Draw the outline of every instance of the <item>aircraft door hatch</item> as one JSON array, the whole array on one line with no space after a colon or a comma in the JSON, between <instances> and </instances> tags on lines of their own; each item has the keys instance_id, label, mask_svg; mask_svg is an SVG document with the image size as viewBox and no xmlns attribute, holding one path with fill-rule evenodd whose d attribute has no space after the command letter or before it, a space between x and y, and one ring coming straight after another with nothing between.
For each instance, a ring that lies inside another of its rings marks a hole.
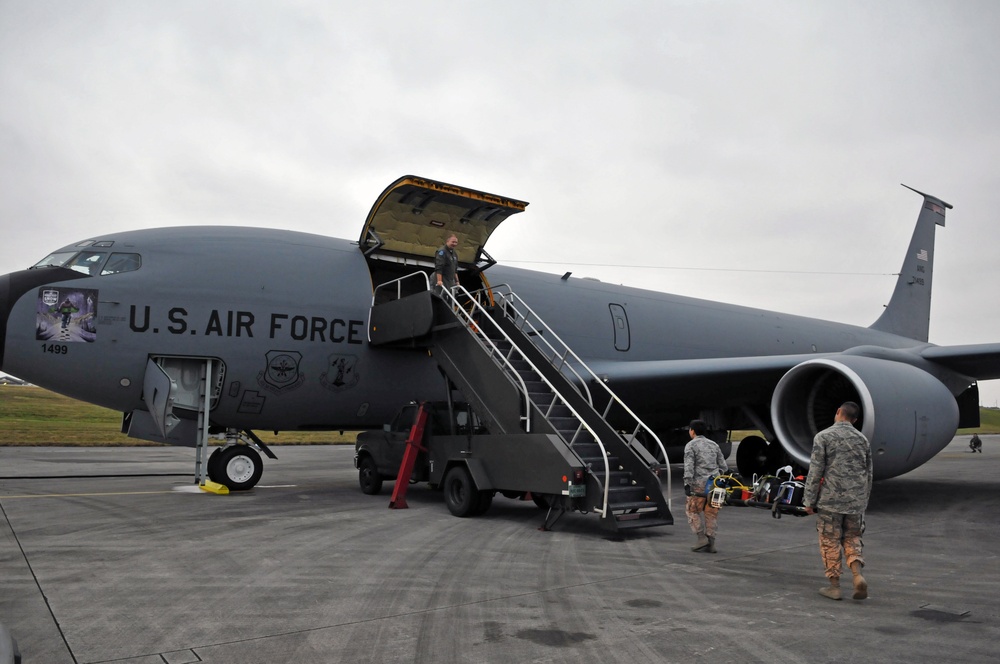
<instances>
[{"instance_id":1,"label":"aircraft door hatch","mask_svg":"<svg viewBox=\"0 0 1000 664\"><path fill-rule=\"evenodd\" d=\"M175 384L167 374L153 359L148 359L143 386L143 397L157 430L164 438L181 421L173 413Z\"/></svg>"},{"instance_id":2,"label":"aircraft door hatch","mask_svg":"<svg viewBox=\"0 0 1000 664\"><path fill-rule=\"evenodd\" d=\"M177 409L198 412L204 409L203 370L206 361L213 358L149 356L143 382L143 398L156 431L163 439L172 438L170 434L182 420L176 413ZM215 358L212 362L211 378L208 382L209 410L215 407L220 396L225 374L224 364Z\"/></svg>"},{"instance_id":3,"label":"aircraft door hatch","mask_svg":"<svg viewBox=\"0 0 1000 664\"><path fill-rule=\"evenodd\" d=\"M196 357L152 356L149 360L154 362L174 383L173 404L175 408L197 411L203 408L202 371L206 360L213 360L211 377L208 382L209 410L214 409L220 397L225 376L225 366L219 358Z\"/></svg>"},{"instance_id":4,"label":"aircraft door hatch","mask_svg":"<svg viewBox=\"0 0 1000 664\"><path fill-rule=\"evenodd\" d=\"M610 303L609 307L612 319L614 334L614 346L617 351L628 351L630 347L630 334L629 325L626 312L623 306L619 304Z\"/></svg>"},{"instance_id":5,"label":"aircraft door hatch","mask_svg":"<svg viewBox=\"0 0 1000 664\"><path fill-rule=\"evenodd\" d=\"M528 203L514 199L410 175L402 177L392 184L379 196L368 215L358 245L372 267L377 263L384 267L394 264L411 268L415 266L433 269L435 253L453 233L458 239L457 255L459 272L481 272L497 262L485 251L486 242L499 224L512 215L524 211ZM402 276L403 271L388 278Z\"/></svg>"}]
</instances>

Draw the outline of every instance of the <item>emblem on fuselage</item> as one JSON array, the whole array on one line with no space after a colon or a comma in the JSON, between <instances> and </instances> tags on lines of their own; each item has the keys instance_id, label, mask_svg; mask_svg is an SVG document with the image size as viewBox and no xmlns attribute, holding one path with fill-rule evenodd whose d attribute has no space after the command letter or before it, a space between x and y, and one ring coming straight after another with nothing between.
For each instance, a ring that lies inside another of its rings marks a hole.
<instances>
[{"instance_id":1,"label":"emblem on fuselage","mask_svg":"<svg viewBox=\"0 0 1000 664\"><path fill-rule=\"evenodd\" d=\"M258 374L258 382L262 388L276 393L294 389L300 386L304 380L304 375L300 372L301 353L294 351L275 351L266 352L267 365L265 369Z\"/></svg>"},{"instance_id":2,"label":"emblem on fuselage","mask_svg":"<svg viewBox=\"0 0 1000 664\"><path fill-rule=\"evenodd\" d=\"M351 388L359 382L360 376L357 368L358 362L358 357L354 355L333 354L328 357L328 363L326 371L320 377L320 381L323 386L332 391L339 391Z\"/></svg>"},{"instance_id":3,"label":"emblem on fuselage","mask_svg":"<svg viewBox=\"0 0 1000 664\"><path fill-rule=\"evenodd\" d=\"M97 331L96 326L98 291L94 289L65 288L61 289L43 288L39 290L36 314L36 340L59 343L74 342L95 342ZM60 346L46 352L58 352L66 347Z\"/></svg>"}]
</instances>

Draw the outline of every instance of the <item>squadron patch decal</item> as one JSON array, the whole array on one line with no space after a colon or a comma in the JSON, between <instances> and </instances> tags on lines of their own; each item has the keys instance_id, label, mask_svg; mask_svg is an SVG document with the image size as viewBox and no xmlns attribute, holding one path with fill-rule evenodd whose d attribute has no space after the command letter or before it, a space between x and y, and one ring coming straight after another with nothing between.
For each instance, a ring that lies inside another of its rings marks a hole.
<instances>
[{"instance_id":1,"label":"squadron patch decal","mask_svg":"<svg viewBox=\"0 0 1000 664\"><path fill-rule=\"evenodd\" d=\"M323 386L332 391L341 391L355 386L360 381L360 375L357 368L358 358L354 355L333 354L328 357L328 365L326 370L320 377L320 381Z\"/></svg>"},{"instance_id":2,"label":"squadron patch decal","mask_svg":"<svg viewBox=\"0 0 1000 664\"><path fill-rule=\"evenodd\" d=\"M301 353L294 351L285 351L273 350L266 353L266 368L258 374L258 384L263 388L274 393L279 393L296 389L302 384L305 378L300 369Z\"/></svg>"}]
</instances>

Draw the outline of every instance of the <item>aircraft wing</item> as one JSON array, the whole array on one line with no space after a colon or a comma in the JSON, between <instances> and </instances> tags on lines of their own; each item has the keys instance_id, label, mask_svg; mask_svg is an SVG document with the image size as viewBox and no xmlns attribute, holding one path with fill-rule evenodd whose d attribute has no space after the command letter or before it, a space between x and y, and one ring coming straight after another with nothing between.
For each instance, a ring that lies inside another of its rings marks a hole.
<instances>
[{"instance_id":1,"label":"aircraft wing","mask_svg":"<svg viewBox=\"0 0 1000 664\"><path fill-rule=\"evenodd\" d=\"M1000 379L1000 343L961 345L949 346L931 346L922 350L921 355L924 359L962 374L981 380Z\"/></svg>"},{"instance_id":2,"label":"aircraft wing","mask_svg":"<svg viewBox=\"0 0 1000 664\"><path fill-rule=\"evenodd\" d=\"M590 367L609 387L634 408L665 414L693 407L736 407L755 404L766 407L779 380L791 369L808 360L844 357L845 353L810 354L625 362L615 361L592 361ZM929 346L914 352L924 359L962 375L981 380L1000 379L1000 343L952 346Z\"/></svg>"},{"instance_id":3,"label":"aircraft wing","mask_svg":"<svg viewBox=\"0 0 1000 664\"><path fill-rule=\"evenodd\" d=\"M730 405L736 406L746 403L767 403L776 384L787 371L804 361L834 355L811 353L792 355L622 362L618 361L595 361L590 363L591 369L628 403L637 405L654 400L660 403L663 409L699 404Z\"/></svg>"}]
</instances>

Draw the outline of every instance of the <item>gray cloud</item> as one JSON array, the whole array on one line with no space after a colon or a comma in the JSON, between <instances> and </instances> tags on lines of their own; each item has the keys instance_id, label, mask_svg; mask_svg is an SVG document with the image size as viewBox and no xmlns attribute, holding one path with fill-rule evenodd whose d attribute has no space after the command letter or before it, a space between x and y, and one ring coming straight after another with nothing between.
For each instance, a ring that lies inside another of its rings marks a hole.
<instances>
[{"instance_id":1,"label":"gray cloud","mask_svg":"<svg viewBox=\"0 0 1000 664\"><path fill-rule=\"evenodd\" d=\"M532 201L527 212L504 223L489 248L500 261L553 261L525 265L557 272L567 269L611 281L867 325L887 301L919 207L919 198L898 186L901 181L955 204L939 234L932 340L942 344L997 341L1000 317L991 301L1000 273L994 254L1000 146L994 64L1000 60L1000 6L990 2L444 2L201 1L13 1L0 4L0 164L0 272L24 268L57 246L102 232L137 227L210 223L270 226L355 238L371 203L389 182L408 172ZM638 269L628 265L841 272L852 276ZM984 403L997 403L1000 387L983 384Z\"/></svg>"}]
</instances>

